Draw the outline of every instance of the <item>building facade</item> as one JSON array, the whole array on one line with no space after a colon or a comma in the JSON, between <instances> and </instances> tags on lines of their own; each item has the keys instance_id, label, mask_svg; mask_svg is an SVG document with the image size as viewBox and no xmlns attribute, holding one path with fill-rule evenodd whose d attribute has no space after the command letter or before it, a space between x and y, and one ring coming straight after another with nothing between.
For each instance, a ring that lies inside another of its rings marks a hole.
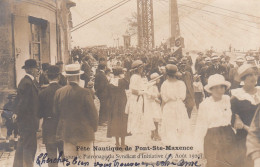
<instances>
[{"instance_id":1,"label":"building facade","mask_svg":"<svg viewBox=\"0 0 260 167\"><path fill-rule=\"evenodd\" d=\"M24 64L25 60L31 58L36 59L39 65L46 63L54 64L58 61L63 61L66 65L70 60L70 52L71 48L70 41L71 41L70 30L72 28L72 24L70 8L76 5L75 3L70 0L1 0L0 3L0 104L4 101L5 95L11 91L14 91L25 73L21 68Z\"/></svg>"}]
</instances>

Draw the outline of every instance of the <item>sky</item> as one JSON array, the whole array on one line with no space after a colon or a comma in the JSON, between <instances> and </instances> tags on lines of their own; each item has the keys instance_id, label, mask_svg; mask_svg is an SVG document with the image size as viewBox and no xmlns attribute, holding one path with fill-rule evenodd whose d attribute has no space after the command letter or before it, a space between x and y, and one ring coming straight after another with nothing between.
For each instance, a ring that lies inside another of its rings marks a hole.
<instances>
[{"instance_id":1,"label":"sky","mask_svg":"<svg viewBox=\"0 0 260 167\"><path fill-rule=\"evenodd\" d=\"M227 50L230 46L241 51L251 49L260 49L260 0L177 0L181 34L184 38L186 48L190 50L205 50L212 47L216 50L221 51ZM136 12L137 0L131 0L131 1L98 19L77 30L72 33L73 46L80 46L82 47L100 45L116 46L117 40L115 39L119 39L119 45L123 45L123 36L128 28L128 23L127 18L131 18L134 12ZM121 1L122 0L74 0L76 3L76 7L71 8L73 23L74 26ZM153 0L154 18L154 30L155 44L158 46L161 42L166 40L169 36L169 0ZM136 36L132 36L131 43L134 47L137 43ZM221 8L227 9L230 11L219 9Z\"/></svg>"}]
</instances>

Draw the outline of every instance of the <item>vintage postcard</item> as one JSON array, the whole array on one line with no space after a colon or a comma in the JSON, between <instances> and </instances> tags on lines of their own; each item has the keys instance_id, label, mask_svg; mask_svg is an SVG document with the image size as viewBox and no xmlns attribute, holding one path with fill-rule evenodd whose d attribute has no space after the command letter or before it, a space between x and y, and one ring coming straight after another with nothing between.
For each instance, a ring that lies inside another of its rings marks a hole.
<instances>
[{"instance_id":1,"label":"vintage postcard","mask_svg":"<svg viewBox=\"0 0 260 167\"><path fill-rule=\"evenodd\" d=\"M255 0L0 0L0 167L78 167L82 166L95 167L175 167L260 167L260 30L260 0Z\"/></svg>"}]
</instances>

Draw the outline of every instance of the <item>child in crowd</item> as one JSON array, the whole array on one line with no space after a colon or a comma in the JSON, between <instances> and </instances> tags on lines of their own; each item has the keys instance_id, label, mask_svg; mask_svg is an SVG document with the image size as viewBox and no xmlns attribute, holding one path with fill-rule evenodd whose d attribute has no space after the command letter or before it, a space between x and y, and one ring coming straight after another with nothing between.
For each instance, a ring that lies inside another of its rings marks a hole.
<instances>
[{"instance_id":1,"label":"child in crowd","mask_svg":"<svg viewBox=\"0 0 260 167\"><path fill-rule=\"evenodd\" d=\"M162 118L161 106L160 105L161 102L160 97L160 93L158 87L159 82L160 84L160 77L158 73L154 73L150 75L151 81L150 80L151 84L152 85L148 85L147 94L147 106L149 107L149 111L152 112L152 118L155 125L155 130L152 131L151 136L152 140L159 141L157 140L161 140L161 138L159 135L158 128Z\"/></svg>"}]
</instances>

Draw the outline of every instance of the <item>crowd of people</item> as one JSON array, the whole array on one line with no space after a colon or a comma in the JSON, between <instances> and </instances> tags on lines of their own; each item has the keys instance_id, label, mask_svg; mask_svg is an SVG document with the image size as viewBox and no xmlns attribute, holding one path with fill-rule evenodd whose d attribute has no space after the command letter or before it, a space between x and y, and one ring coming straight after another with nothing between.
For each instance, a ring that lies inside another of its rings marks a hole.
<instances>
[{"instance_id":1,"label":"crowd of people","mask_svg":"<svg viewBox=\"0 0 260 167\"><path fill-rule=\"evenodd\" d=\"M83 50L79 48L75 48L72 53L74 63L66 65L63 71L63 62L57 62L56 66L44 62L40 76L36 61L32 59L26 60L23 68L26 72L25 77L20 81L15 99L12 105L8 104L3 110L12 112L11 116L5 114L6 120L11 119L12 127L7 122L8 139L14 130L15 138L19 135L14 162L14 166L32 167L37 149L37 138L36 133L39 129L39 120L43 118L42 129L42 136L49 158L56 158L58 152L64 151L64 155L78 156L83 153L75 149L77 146L92 147L98 126L107 126L107 138L115 137L115 146L124 150L127 146L127 137L135 138L140 145L145 145L148 140L161 141L164 145L180 146L193 145L195 150L203 153L207 162L207 167L223 167L227 166L240 167L260 166L260 148L259 105L260 101L259 58L259 54L250 54L235 57L235 64L230 62L230 57L224 54L220 54L210 51L205 53L201 52L192 55L188 52L186 53L155 49L150 51L133 48L125 50L112 48L108 49L91 49ZM191 131L191 120L192 112L199 110L195 127L195 131ZM197 56L194 64L192 56ZM54 162L48 166L58 166ZM94 101L99 101L98 107ZM12 94L8 97L12 99Z\"/></svg>"}]
</instances>

